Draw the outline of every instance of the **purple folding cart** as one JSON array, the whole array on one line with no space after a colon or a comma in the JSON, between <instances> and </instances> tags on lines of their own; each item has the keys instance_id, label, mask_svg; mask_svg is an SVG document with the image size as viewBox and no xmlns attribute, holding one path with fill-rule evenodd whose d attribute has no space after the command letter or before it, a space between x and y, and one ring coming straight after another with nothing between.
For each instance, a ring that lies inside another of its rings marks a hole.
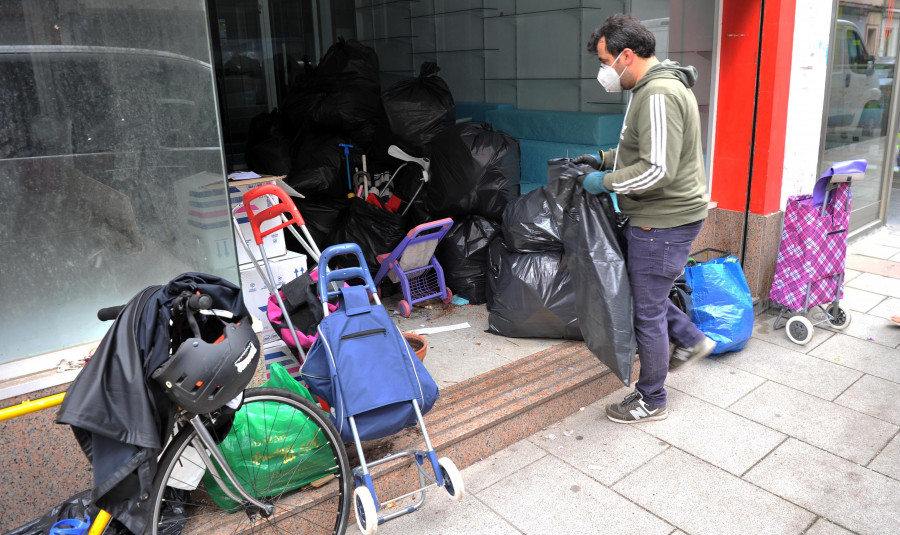
<instances>
[{"instance_id":1,"label":"purple folding cart","mask_svg":"<svg viewBox=\"0 0 900 535\"><path fill-rule=\"evenodd\" d=\"M407 235L390 254L381 255L377 258L382 262L374 280L377 287L386 275L392 282L400 284L404 298L397 304L402 317L409 317L413 304L440 296L444 304L452 300L452 293L446 286L443 271L434 254L437 244L446 234L453 223L452 219L446 218L439 220L421 224L410 230Z\"/></svg>"},{"instance_id":2,"label":"purple folding cart","mask_svg":"<svg viewBox=\"0 0 900 535\"><path fill-rule=\"evenodd\" d=\"M852 160L836 163L817 180L812 195L791 196L785 209L784 224L774 277L769 299L783 307L773 325L774 329L786 328L786 334L792 342L805 346L812 338L814 326L827 322L832 328L843 329L850 325L850 311L841 308L839 302L842 296L848 232L852 198L850 183L863 179L867 165L867 160ZM818 306L822 314L812 320L810 312Z\"/></svg>"}]
</instances>

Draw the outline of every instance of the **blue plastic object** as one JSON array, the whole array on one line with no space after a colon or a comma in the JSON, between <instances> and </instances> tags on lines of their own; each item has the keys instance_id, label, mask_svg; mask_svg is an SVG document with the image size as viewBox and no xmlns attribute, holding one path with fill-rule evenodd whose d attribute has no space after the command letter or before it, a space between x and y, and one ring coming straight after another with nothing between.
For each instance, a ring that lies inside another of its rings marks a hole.
<instances>
[{"instance_id":1,"label":"blue plastic object","mask_svg":"<svg viewBox=\"0 0 900 535\"><path fill-rule=\"evenodd\" d=\"M692 290L692 298L694 307L692 320L706 336L718 343L713 354L738 351L744 348L753 333L754 318L752 298L747 282L737 257L730 254L726 257L713 259L703 263L686 267L686 279Z\"/></svg>"},{"instance_id":2,"label":"blue plastic object","mask_svg":"<svg viewBox=\"0 0 900 535\"><path fill-rule=\"evenodd\" d=\"M349 159L349 153L351 148L354 148L354 145L350 144L339 144L339 147L342 147L346 164L347 173L348 181L348 188L351 192L353 191L352 182L352 177L350 172Z\"/></svg>"},{"instance_id":3,"label":"blue plastic object","mask_svg":"<svg viewBox=\"0 0 900 535\"><path fill-rule=\"evenodd\" d=\"M65 519L57 522L49 529L49 535L83 535L87 534L90 527L91 520L89 514L85 520L77 519Z\"/></svg>"}]
</instances>

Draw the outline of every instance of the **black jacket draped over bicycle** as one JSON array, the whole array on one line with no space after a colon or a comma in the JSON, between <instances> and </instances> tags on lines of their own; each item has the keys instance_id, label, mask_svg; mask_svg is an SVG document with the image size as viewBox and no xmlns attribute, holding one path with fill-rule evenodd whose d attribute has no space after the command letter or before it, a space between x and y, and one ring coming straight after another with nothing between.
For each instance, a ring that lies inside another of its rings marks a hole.
<instances>
[{"instance_id":1,"label":"black jacket draped over bicycle","mask_svg":"<svg viewBox=\"0 0 900 535\"><path fill-rule=\"evenodd\" d=\"M157 459L171 435L175 407L151 375L170 355L170 326L172 301L184 291L199 291L213 297L213 308L227 310L242 316L248 314L238 287L220 277L197 273L184 273L166 285L147 287L129 301L104 337L94 354L68 390L57 416L57 422L71 425L76 438L92 465L94 476L92 501L104 509L134 533L143 533L149 517L150 496L157 467Z\"/></svg>"}]
</instances>

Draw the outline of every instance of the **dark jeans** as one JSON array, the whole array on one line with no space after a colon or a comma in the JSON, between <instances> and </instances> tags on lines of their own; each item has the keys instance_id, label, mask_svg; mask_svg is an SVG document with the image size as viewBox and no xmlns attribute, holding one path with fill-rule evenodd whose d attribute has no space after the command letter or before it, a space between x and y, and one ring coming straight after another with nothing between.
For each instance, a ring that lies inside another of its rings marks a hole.
<instances>
[{"instance_id":1,"label":"dark jeans","mask_svg":"<svg viewBox=\"0 0 900 535\"><path fill-rule=\"evenodd\" d=\"M690 347L702 341L704 336L684 313L672 304L668 298L675 279L680 275L690 253L692 243L703 226L703 220L674 228L644 230L639 227L628 226L625 230L628 243L627 267L634 301L634 328L640 362L640 375L635 387L642 395L646 403L654 408L666 406L666 392L664 386L668 371L670 338L677 346Z\"/></svg>"}]
</instances>

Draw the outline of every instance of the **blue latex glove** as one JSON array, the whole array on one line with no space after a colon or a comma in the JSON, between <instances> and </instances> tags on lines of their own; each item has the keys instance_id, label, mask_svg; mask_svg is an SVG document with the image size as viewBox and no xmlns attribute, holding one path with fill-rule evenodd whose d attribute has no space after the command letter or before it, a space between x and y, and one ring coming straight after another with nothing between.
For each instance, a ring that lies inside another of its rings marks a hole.
<instances>
[{"instance_id":1,"label":"blue latex glove","mask_svg":"<svg viewBox=\"0 0 900 535\"><path fill-rule=\"evenodd\" d=\"M607 172L594 171L584 176L581 181L584 188L587 192L592 194L607 193L612 193L603 185L603 177Z\"/></svg>"}]
</instances>

